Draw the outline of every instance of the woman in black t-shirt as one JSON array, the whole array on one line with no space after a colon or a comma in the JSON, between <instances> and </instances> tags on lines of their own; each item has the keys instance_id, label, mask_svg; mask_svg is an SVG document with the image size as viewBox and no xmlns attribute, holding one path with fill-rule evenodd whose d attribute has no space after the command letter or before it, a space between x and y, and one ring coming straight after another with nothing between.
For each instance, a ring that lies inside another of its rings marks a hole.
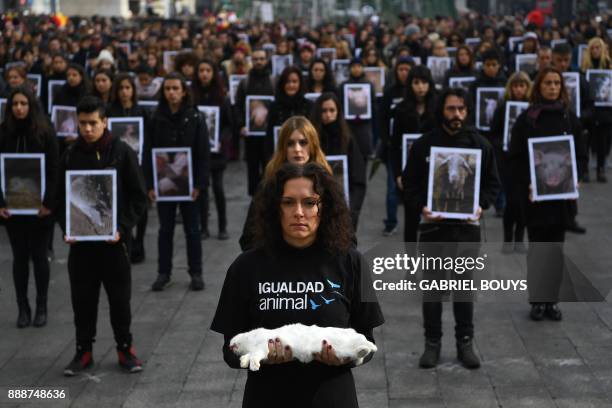
<instances>
[{"instance_id":1,"label":"woman in black t-shirt","mask_svg":"<svg viewBox=\"0 0 612 408\"><path fill-rule=\"evenodd\" d=\"M372 288L368 274L362 272L363 262L361 255L352 248L352 231L350 215L341 188L327 170L314 162L303 166L285 163L256 196L255 241L258 247L242 254L229 268L211 329L223 334L225 339L223 349L224 359L231 368L240 368L239 358L228 348L232 336L258 328L275 329L291 323L329 327L353 328L374 343L373 328L382 324L384 320L374 294L364 292ZM358 407L354 381L350 370L356 364L339 360L334 353L334 344L322 344L321 353L315 354L315 361L305 364L292 359L290 347L270 338L268 356L258 372L249 371L243 399L243 407ZM371 359L371 353L364 361ZM306 285L296 285L297 281Z\"/></svg>"}]
</instances>

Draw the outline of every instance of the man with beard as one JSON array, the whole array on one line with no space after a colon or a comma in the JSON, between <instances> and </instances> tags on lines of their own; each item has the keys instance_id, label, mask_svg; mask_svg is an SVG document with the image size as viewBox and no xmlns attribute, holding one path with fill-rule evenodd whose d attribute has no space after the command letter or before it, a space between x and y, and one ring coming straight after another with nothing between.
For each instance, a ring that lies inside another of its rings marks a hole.
<instances>
[{"instance_id":1,"label":"man with beard","mask_svg":"<svg viewBox=\"0 0 612 408\"><path fill-rule=\"evenodd\" d=\"M490 143L474 129L466 127L466 119L469 113L468 104L468 94L462 89L445 89L439 100L436 116L438 127L422 136L412 144L406 166L402 175L406 205L411 206L413 211L422 215L419 231L419 252L428 257L477 257L480 249L480 218L483 210L489 207L494 201L500 187L493 149ZM452 220L433 215L427 204L430 151L432 146L441 147L478 149L482 151L480 185L479 208L475 218L468 220ZM453 291L453 310L456 324L455 333L457 344L457 358L467 368L474 369L480 366L479 357L473 352L472 340L474 335L473 316L473 304L470 292L461 292ZM423 295L423 316L425 332L425 350L419 361L420 368L432 368L436 366L440 355L442 331L442 292L432 291ZM444 270L439 271L430 269L423 272L424 279L436 279L445 274ZM472 279L470 271L466 271L460 279ZM451 269L449 279L458 278Z\"/></svg>"},{"instance_id":2,"label":"man with beard","mask_svg":"<svg viewBox=\"0 0 612 408\"><path fill-rule=\"evenodd\" d=\"M264 138L260 137L248 137L247 133L245 113L246 111L246 97L250 95L274 95L274 82L267 68L268 62L265 50L261 49L256 49L252 54L251 58L253 66L248 75L238 86L235 97L237 112L236 120L240 130L240 135L245 137L245 150L247 165L248 187L248 194L253 196L260 181L264 166L266 166L264 144Z\"/></svg>"}]
</instances>

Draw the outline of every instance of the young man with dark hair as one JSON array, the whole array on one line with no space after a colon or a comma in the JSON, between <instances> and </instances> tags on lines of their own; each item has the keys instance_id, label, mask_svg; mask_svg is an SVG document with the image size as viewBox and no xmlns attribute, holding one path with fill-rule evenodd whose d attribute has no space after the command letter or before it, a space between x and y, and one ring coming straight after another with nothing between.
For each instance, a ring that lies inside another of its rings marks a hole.
<instances>
[{"instance_id":1,"label":"young man with dark hair","mask_svg":"<svg viewBox=\"0 0 612 408\"><path fill-rule=\"evenodd\" d=\"M493 149L490 143L474 129L466 127L466 122L469 112L468 94L462 89L447 89L440 97L436 116L438 126L415 141L410 148L406 167L402 175L406 205L411 207L412 211L422 215L419 231L419 248L427 257L449 257L466 256L477 257L480 249L480 219L483 209L487 209L494 201L500 187ZM432 211L427 206L430 152L432 146L477 149L481 150L481 167L479 208L475 218L468 220L454 220L432 215ZM473 350L472 341L474 334L472 297L469 291L453 291L453 309L456 323L455 332L458 359L467 368L473 369L480 367L480 360ZM425 332L425 350L419 361L420 368L434 368L438 363L441 348L442 326L442 293L434 291L423 295L423 317ZM445 271L429 271L436 279ZM467 271L462 275L462 279L471 279L471 273Z\"/></svg>"},{"instance_id":2,"label":"young man with dark hair","mask_svg":"<svg viewBox=\"0 0 612 408\"><path fill-rule=\"evenodd\" d=\"M472 103L475 102L476 90L481 87L505 87L507 79L503 71L502 55L495 49L489 49L482 54L482 68L478 76L471 86L470 91Z\"/></svg>"},{"instance_id":3,"label":"young man with dark hair","mask_svg":"<svg viewBox=\"0 0 612 408\"><path fill-rule=\"evenodd\" d=\"M65 376L73 376L93 366L92 345L95 341L100 285L104 286L109 302L111 324L114 334L120 366L128 372L142 371L142 365L136 356L132 346L130 298L131 294L131 271L127 245L131 230L145 211L147 198L143 178L136 155L130 147L118 138L114 138L107 129L106 109L103 101L96 97L86 95L77 106L79 137L66 151L60 161L59 179L64 180L68 170L114 170L116 174L117 190L117 230L113 240L104 242L77 242L64 235L65 242L69 244L68 268L76 334L76 355L64 371ZM60 182L57 196L58 222L66 234L66 194L65 183Z\"/></svg>"}]
</instances>

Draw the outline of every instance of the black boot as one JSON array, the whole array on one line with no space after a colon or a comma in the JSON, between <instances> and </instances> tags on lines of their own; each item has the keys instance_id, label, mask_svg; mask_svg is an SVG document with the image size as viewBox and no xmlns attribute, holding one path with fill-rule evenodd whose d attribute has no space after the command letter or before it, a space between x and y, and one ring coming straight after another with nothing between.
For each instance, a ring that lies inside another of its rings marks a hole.
<instances>
[{"instance_id":1,"label":"black boot","mask_svg":"<svg viewBox=\"0 0 612 408\"><path fill-rule=\"evenodd\" d=\"M26 298L26 300L18 302L18 308L19 312L18 315L17 324L16 322L18 328L24 328L31 325L31 310L28 302Z\"/></svg>"},{"instance_id":2,"label":"black boot","mask_svg":"<svg viewBox=\"0 0 612 408\"><path fill-rule=\"evenodd\" d=\"M605 174L605 167L601 167L597 169L597 181L601 183L605 183L607 182L607 178Z\"/></svg>"},{"instance_id":3,"label":"black boot","mask_svg":"<svg viewBox=\"0 0 612 408\"><path fill-rule=\"evenodd\" d=\"M34 327L44 327L47 323L47 301L48 300L44 299L37 300L37 304L33 324Z\"/></svg>"},{"instance_id":4,"label":"black boot","mask_svg":"<svg viewBox=\"0 0 612 408\"><path fill-rule=\"evenodd\" d=\"M480 367L480 360L476 354L473 349L472 338L468 337L465 337L457 341L457 357L464 367L470 369L475 369Z\"/></svg>"},{"instance_id":5,"label":"black boot","mask_svg":"<svg viewBox=\"0 0 612 408\"><path fill-rule=\"evenodd\" d=\"M555 303L546 303L545 308L544 315L551 320L556 321L561 321L562 319L562 313L557 304Z\"/></svg>"},{"instance_id":6,"label":"black boot","mask_svg":"<svg viewBox=\"0 0 612 408\"><path fill-rule=\"evenodd\" d=\"M441 340L436 340L426 339L425 344L425 349L419 361L419 366L422 368L433 368L437 366L439 360L441 347Z\"/></svg>"},{"instance_id":7,"label":"black boot","mask_svg":"<svg viewBox=\"0 0 612 408\"><path fill-rule=\"evenodd\" d=\"M542 303L533 303L531 307L530 318L535 321L540 321L544 319L545 305Z\"/></svg>"}]
</instances>

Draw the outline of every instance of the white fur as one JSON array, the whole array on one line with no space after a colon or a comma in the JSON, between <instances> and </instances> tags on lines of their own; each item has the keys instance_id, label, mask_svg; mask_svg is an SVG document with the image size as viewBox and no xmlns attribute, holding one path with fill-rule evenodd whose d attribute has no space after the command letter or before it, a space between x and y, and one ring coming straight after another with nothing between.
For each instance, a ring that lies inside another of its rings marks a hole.
<instances>
[{"instance_id":1,"label":"white fur","mask_svg":"<svg viewBox=\"0 0 612 408\"><path fill-rule=\"evenodd\" d=\"M378 351L376 345L367 340L365 336L350 328L320 327L315 325L309 326L298 323L288 325L272 330L261 328L236 335L230 340L230 347L236 355L240 356L240 364L242 368L248 368L253 371L259 370L261 361L268 357L268 340L279 338L283 347L287 346L291 348L293 357L304 363L310 363L313 359L313 353L321 352L323 339L332 346L337 357L341 360L348 357L358 365L362 364L365 357L372 352Z\"/></svg>"}]
</instances>

